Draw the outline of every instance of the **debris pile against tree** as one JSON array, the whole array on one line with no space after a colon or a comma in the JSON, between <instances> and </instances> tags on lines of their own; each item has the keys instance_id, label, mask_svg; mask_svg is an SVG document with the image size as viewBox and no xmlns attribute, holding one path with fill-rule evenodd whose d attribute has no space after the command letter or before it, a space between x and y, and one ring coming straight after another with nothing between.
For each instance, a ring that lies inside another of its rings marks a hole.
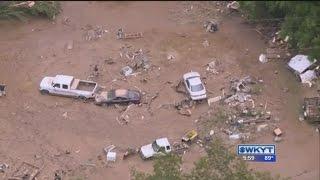
<instances>
[{"instance_id":1,"label":"debris pile against tree","mask_svg":"<svg viewBox=\"0 0 320 180\"><path fill-rule=\"evenodd\" d=\"M288 45L289 36L286 36L284 39L280 37L280 32L275 32L275 33L271 31L267 32L262 32L263 28L264 27L257 27L255 30L264 38L269 40L268 42L268 46L266 50L263 54L264 55L263 59L260 55L259 60L260 62L265 63L271 60L280 59L284 59L292 56L289 48ZM270 34L266 36L265 35L265 34Z\"/></svg>"}]
</instances>

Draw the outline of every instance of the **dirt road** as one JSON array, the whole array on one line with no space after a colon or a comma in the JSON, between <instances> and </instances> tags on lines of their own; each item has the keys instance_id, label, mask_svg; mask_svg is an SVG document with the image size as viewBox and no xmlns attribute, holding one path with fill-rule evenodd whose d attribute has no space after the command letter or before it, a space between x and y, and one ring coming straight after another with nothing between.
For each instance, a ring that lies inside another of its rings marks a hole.
<instances>
[{"instance_id":1,"label":"dirt road","mask_svg":"<svg viewBox=\"0 0 320 180\"><path fill-rule=\"evenodd\" d=\"M63 11L54 22L34 19L27 23L13 22L0 22L0 82L7 85L7 96L0 99L0 161L9 164L11 168L8 174L24 160L43 168L38 179L52 179L54 170L63 169L71 176L87 179L130 179L130 167L149 172L153 166L151 161L143 162L138 156L122 161L120 157L127 147L138 147L160 137L168 137L171 142L178 141L182 134L195 127L195 119L208 110L207 104L202 104L192 111L191 117L180 116L175 110L158 109L159 105L180 100L184 96L176 93L167 81L178 81L183 73L193 70L207 76L207 87L212 93L212 97L220 94L220 88L227 85L230 77L250 75L263 78L265 88L257 103L269 102L269 110L280 118L280 125L285 133L284 141L277 144L278 162L271 164L249 164L254 168L266 170L296 179L313 180L319 179L319 135L312 126L298 120L299 104L305 95L315 95L314 89L309 89L296 82L292 74L285 69L282 62L272 62L265 64L260 64L257 57L265 49L265 43L251 27L243 23L241 18L234 16L223 17L217 33L206 33L202 26L203 20L197 3L175 2L63 2ZM115 118L120 115L119 109L102 107L72 99L52 96L44 96L37 92L41 78L48 75L65 74L85 79L91 72L91 65L99 64L100 74L95 80L108 88L115 87L134 88L134 86L152 96L159 90L159 96L152 104L153 115L149 114L146 105L134 107L132 116L128 125L120 125ZM119 56L120 48L126 44L132 45L136 49L148 50L153 69L140 75L128 77L124 82L120 70L125 64L125 60ZM112 144L117 145L118 161L106 167L97 156L102 154L103 147ZM97 41L87 41L83 38L88 25L101 26L108 31ZM125 41L116 40L116 31L121 27L130 32L143 32L144 38ZM217 75L206 75L204 65L210 62L214 57L223 63L224 72ZM199 149L194 149L184 157L184 169L192 168L192 162L200 156ZM273 136L270 132L254 143L273 143ZM71 40L75 43L72 50L66 50L66 43ZM111 57L115 63L110 65L104 62ZM84 163L94 163L96 167L79 165ZM173 54L175 59L168 61L167 54ZM208 48L202 45L206 39L209 43ZM65 18L71 19L67 25L63 23ZM283 87L289 88L289 92L283 93ZM148 79L146 83L141 82L144 77ZM216 8L210 9L219 15Z\"/></svg>"}]
</instances>

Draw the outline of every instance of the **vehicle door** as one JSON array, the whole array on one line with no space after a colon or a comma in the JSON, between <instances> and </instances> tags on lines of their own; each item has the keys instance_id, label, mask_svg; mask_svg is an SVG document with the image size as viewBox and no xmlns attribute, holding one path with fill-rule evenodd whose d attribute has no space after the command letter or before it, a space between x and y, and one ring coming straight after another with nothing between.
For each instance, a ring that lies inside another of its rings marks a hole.
<instances>
[{"instance_id":1,"label":"vehicle door","mask_svg":"<svg viewBox=\"0 0 320 180\"><path fill-rule=\"evenodd\" d=\"M70 87L68 85L64 84L62 84L61 90L63 94L63 95L70 96L78 96L81 94L77 93L77 90L70 90Z\"/></svg>"},{"instance_id":2,"label":"vehicle door","mask_svg":"<svg viewBox=\"0 0 320 180\"><path fill-rule=\"evenodd\" d=\"M56 83L52 85L52 89L51 93L56 94L62 94L63 92L61 90L61 84L57 83Z\"/></svg>"},{"instance_id":3,"label":"vehicle door","mask_svg":"<svg viewBox=\"0 0 320 180\"><path fill-rule=\"evenodd\" d=\"M113 99L110 101L113 103L121 103L122 101L121 97L117 97Z\"/></svg>"},{"instance_id":4,"label":"vehicle door","mask_svg":"<svg viewBox=\"0 0 320 180\"><path fill-rule=\"evenodd\" d=\"M191 88L190 84L189 79L186 79L185 83L186 85L187 90L189 93L190 95L191 93Z\"/></svg>"}]
</instances>

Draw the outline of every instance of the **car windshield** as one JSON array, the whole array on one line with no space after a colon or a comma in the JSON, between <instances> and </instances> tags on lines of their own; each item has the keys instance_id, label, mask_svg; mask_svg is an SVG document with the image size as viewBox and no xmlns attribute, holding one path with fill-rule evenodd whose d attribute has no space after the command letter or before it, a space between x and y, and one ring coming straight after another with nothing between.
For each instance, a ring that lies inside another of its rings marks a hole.
<instances>
[{"instance_id":1,"label":"car windshield","mask_svg":"<svg viewBox=\"0 0 320 180\"><path fill-rule=\"evenodd\" d=\"M155 140L152 144L152 147L155 152L158 152L160 148L160 147L156 142Z\"/></svg>"},{"instance_id":2,"label":"car windshield","mask_svg":"<svg viewBox=\"0 0 320 180\"><path fill-rule=\"evenodd\" d=\"M109 99L114 99L115 97L115 91L112 90L108 92L107 97Z\"/></svg>"},{"instance_id":3,"label":"car windshield","mask_svg":"<svg viewBox=\"0 0 320 180\"><path fill-rule=\"evenodd\" d=\"M204 88L202 84L198 84L198 85L191 86L191 91L193 92L202 91Z\"/></svg>"}]
</instances>

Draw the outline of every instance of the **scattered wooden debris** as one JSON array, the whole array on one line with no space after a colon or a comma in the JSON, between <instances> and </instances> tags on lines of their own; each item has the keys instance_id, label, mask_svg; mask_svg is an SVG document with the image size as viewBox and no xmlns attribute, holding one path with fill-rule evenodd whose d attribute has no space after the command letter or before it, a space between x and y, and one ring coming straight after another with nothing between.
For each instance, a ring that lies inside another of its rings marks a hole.
<instances>
[{"instance_id":1,"label":"scattered wooden debris","mask_svg":"<svg viewBox=\"0 0 320 180\"><path fill-rule=\"evenodd\" d=\"M13 174L10 178L7 179L12 180L31 180L35 179L35 178L40 172L40 168L31 164L26 162L22 162L22 163Z\"/></svg>"},{"instance_id":2,"label":"scattered wooden debris","mask_svg":"<svg viewBox=\"0 0 320 180\"><path fill-rule=\"evenodd\" d=\"M141 38L143 37L142 32L134 33L124 33L123 29L121 28L119 29L118 30L117 35L117 39L134 39Z\"/></svg>"},{"instance_id":3,"label":"scattered wooden debris","mask_svg":"<svg viewBox=\"0 0 320 180\"><path fill-rule=\"evenodd\" d=\"M282 135L282 132L280 128L275 128L277 129L273 129L275 130L273 131L276 136L278 136Z\"/></svg>"}]
</instances>

